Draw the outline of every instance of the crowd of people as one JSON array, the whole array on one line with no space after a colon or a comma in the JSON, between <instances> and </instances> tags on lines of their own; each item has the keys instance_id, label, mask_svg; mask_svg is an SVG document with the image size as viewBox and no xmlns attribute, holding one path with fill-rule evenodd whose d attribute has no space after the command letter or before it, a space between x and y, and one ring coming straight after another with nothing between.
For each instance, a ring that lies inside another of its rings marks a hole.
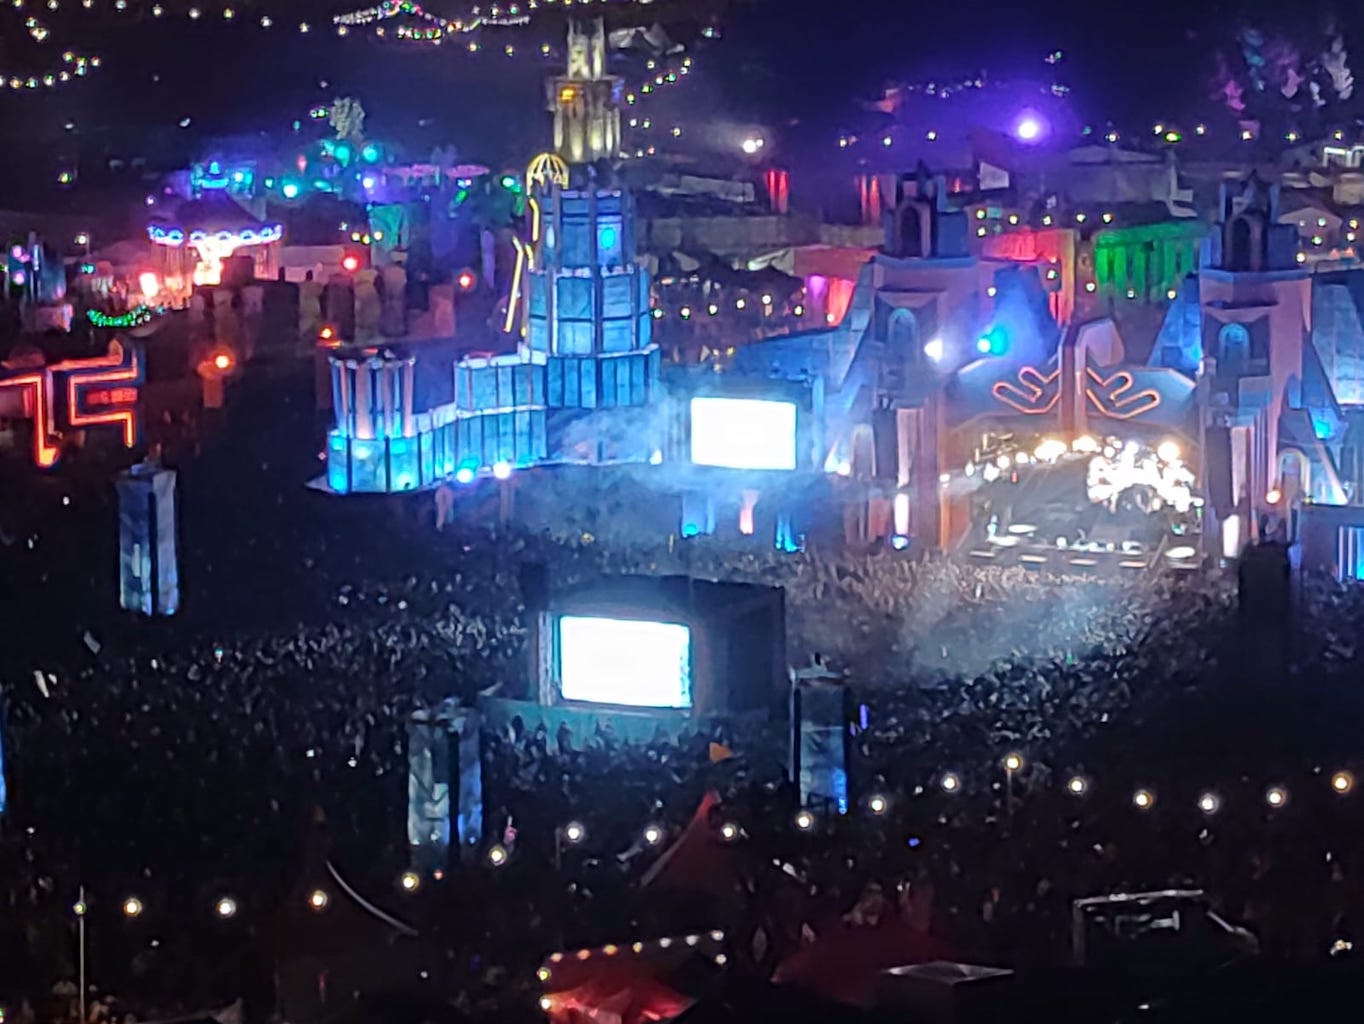
<instances>
[{"instance_id":1,"label":"crowd of people","mask_svg":"<svg viewBox=\"0 0 1364 1024\"><path fill-rule=\"evenodd\" d=\"M1187 883L1206 888L1229 916L1253 924L1266 948L1298 956L1320 956L1354 917L1362 863L1347 841L1364 805L1330 781L1350 765L1364 599L1357 590L1314 579L1301 596L1297 671L1286 678L1246 670L1233 576L1220 569L1109 580L977 567L908 552L777 551L699 539L619 542L572 526L556 534L457 518L437 533L428 498L341 502L297 491L294 467L261 465L246 445L205 454L238 488L188 472L180 483L183 614L171 622L135 621L114 612L113 498L103 484L53 477L0 524L9 641L0 652L5 782L0 1001L25 996L37 1008L76 976L72 905L82 890L90 907L91 981L121 990L130 1013L196 1008L238 995L278 951L276 936L325 860L377 903L396 903L440 951L432 982L459 1008L523 1006L534 965L554 946L595 945L717 918L764 963L849 911L874 886L932 892L926 927L965 955L1010 960L1064 958L1070 900L1109 891ZM790 664L822 663L850 688L857 706L849 815L818 814L810 830L799 830L780 729L746 731L738 721L696 721L642 743L510 731L486 738L484 847L406 903L393 884L407 866L407 728L414 711L518 691L531 672L523 566L545 565L559 586L612 574L679 574L773 585L785 590ZM671 901L638 883L711 792L759 864L782 862L806 895L785 946L750 877L744 901ZM237 910L231 932L213 910L226 893ZM497 869L482 854L498 842L512 855ZM132 923L120 908L134 894L143 909ZM581 822L585 838L565 844L562 829ZM236 951L206 968L203 950ZM1268 786L1282 786L1282 806L1266 804ZM1148 790L1153 806L1134 807L1136 789Z\"/></svg>"}]
</instances>

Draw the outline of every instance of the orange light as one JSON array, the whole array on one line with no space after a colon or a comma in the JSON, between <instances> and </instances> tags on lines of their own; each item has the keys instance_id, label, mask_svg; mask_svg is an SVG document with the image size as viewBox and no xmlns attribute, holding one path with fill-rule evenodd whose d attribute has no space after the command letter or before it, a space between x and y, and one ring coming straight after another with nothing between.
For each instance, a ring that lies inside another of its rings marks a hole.
<instances>
[{"instance_id":1,"label":"orange light","mask_svg":"<svg viewBox=\"0 0 1364 1024\"><path fill-rule=\"evenodd\" d=\"M1266 495L1266 502L1271 505L1276 505L1282 500L1282 492L1277 488L1271 488Z\"/></svg>"},{"instance_id":2,"label":"orange light","mask_svg":"<svg viewBox=\"0 0 1364 1024\"><path fill-rule=\"evenodd\" d=\"M332 340L335 336L335 330L329 325L323 327L320 332L320 339L325 341Z\"/></svg>"},{"instance_id":3,"label":"orange light","mask_svg":"<svg viewBox=\"0 0 1364 1024\"><path fill-rule=\"evenodd\" d=\"M343 258L341 265L345 271L353 273L359 268L360 264L358 257L352 255L348 255Z\"/></svg>"},{"instance_id":4,"label":"orange light","mask_svg":"<svg viewBox=\"0 0 1364 1024\"><path fill-rule=\"evenodd\" d=\"M474 287L475 281L475 276L471 271L465 270L458 275L457 279L457 283L460 289L464 291L469 291Z\"/></svg>"},{"instance_id":5,"label":"orange light","mask_svg":"<svg viewBox=\"0 0 1364 1024\"><path fill-rule=\"evenodd\" d=\"M220 353L214 356L213 361L214 367L220 371L227 371L232 365L232 357L226 353Z\"/></svg>"},{"instance_id":6,"label":"orange light","mask_svg":"<svg viewBox=\"0 0 1364 1024\"><path fill-rule=\"evenodd\" d=\"M572 102L576 99L577 93L576 87L566 86L560 89L559 98L561 103L567 104Z\"/></svg>"},{"instance_id":7,"label":"orange light","mask_svg":"<svg viewBox=\"0 0 1364 1024\"><path fill-rule=\"evenodd\" d=\"M121 424L126 448L135 446L137 429L136 412L131 409L97 413L84 413L79 398L80 389L99 384L137 384L141 375L136 349L132 350L128 365L123 367L124 349L119 341L111 341L106 356L60 362L49 368L53 373L67 374L67 417L72 427L100 424Z\"/></svg>"},{"instance_id":8,"label":"orange light","mask_svg":"<svg viewBox=\"0 0 1364 1024\"><path fill-rule=\"evenodd\" d=\"M32 389L32 406L34 422L34 458L37 465L45 469L54 467L60 454L60 449L49 441L51 410L51 376L46 370L0 381L0 388L9 387Z\"/></svg>"}]
</instances>

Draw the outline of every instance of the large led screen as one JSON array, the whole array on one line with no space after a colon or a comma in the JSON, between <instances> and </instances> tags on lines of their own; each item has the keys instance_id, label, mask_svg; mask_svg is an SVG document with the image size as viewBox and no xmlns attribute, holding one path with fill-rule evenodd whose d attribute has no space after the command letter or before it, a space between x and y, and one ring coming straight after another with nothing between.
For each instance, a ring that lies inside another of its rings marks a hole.
<instances>
[{"instance_id":1,"label":"large led screen","mask_svg":"<svg viewBox=\"0 0 1364 1024\"><path fill-rule=\"evenodd\" d=\"M569 616L559 618L559 651L560 693L564 700L644 707L691 708L690 629L684 625L638 620Z\"/></svg>"},{"instance_id":2,"label":"large led screen","mask_svg":"<svg viewBox=\"0 0 1364 1024\"><path fill-rule=\"evenodd\" d=\"M698 397L691 400L691 461L696 465L755 470L794 470L796 466L796 405L788 402L745 399Z\"/></svg>"}]
</instances>

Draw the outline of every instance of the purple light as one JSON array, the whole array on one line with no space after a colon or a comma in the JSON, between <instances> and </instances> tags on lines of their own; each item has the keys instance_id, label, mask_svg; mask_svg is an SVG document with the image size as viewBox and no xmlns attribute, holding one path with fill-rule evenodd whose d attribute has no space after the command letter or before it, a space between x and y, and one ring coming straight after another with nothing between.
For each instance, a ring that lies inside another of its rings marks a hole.
<instances>
[{"instance_id":1,"label":"purple light","mask_svg":"<svg viewBox=\"0 0 1364 1024\"><path fill-rule=\"evenodd\" d=\"M1015 136L1021 141L1028 143L1037 142L1044 133L1045 127L1044 123L1036 114L1026 113L1017 122L1014 129Z\"/></svg>"}]
</instances>

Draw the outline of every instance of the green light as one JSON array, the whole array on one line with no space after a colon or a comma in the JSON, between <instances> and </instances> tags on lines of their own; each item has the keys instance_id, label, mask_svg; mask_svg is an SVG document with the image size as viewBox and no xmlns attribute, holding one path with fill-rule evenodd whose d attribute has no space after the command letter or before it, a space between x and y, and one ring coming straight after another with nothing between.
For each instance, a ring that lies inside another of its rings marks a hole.
<instances>
[{"instance_id":1,"label":"green light","mask_svg":"<svg viewBox=\"0 0 1364 1024\"><path fill-rule=\"evenodd\" d=\"M165 306L151 307L140 305L125 313L116 315L110 315L94 309L87 311L87 316L93 327L112 329L126 329L144 325L166 312Z\"/></svg>"},{"instance_id":2,"label":"green light","mask_svg":"<svg viewBox=\"0 0 1364 1024\"><path fill-rule=\"evenodd\" d=\"M349 145L342 143L336 145L333 152L336 159L344 165L350 161L352 153Z\"/></svg>"},{"instance_id":3,"label":"green light","mask_svg":"<svg viewBox=\"0 0 1364 1024\"><path fill-rule=\"evenodd\" d=\"M300 193L300 187L297 183L290 181L286 181L282 187L282 194L287 199L296 199Z\"/></svg>"},{"instance_id":4,"label":"green light","mask_svg":"<svg viewBox=\"0 0 1364 1024\"><path fill-rule=\"evenodd\" d=\"M1166 143L1173 144L1180 142L1182 140L1182 136L1178 131L1169 130L1164 135L1164 140Z\"/></svg>"},{"instance_id":5,"label":"green light","mask_svg":"<svg viewBox=\"0 0 1364 1024\"><path fill-rule=\"evenodd\" d=\"M368 163L377 163L382 155L379 147L372 143L365 145L361 151L361 156L364 161Z\"/></svg>"}]
</instances>

